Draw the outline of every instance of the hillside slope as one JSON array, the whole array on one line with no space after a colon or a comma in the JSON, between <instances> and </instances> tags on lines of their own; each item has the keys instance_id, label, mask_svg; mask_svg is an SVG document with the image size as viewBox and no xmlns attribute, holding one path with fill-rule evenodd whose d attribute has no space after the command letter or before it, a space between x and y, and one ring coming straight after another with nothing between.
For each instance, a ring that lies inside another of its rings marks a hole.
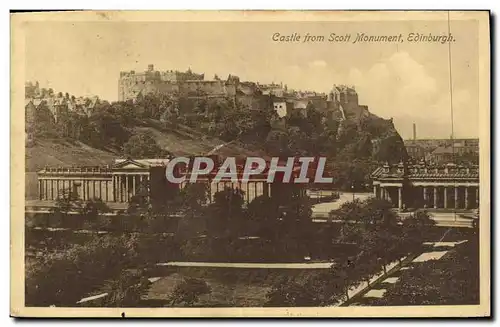
<instances>
[{"instance_id":1,"label":"hillside slope","mask_svg":"<svg viewBox=\"0 0 500 327\"><path fill-rule=\"evenodd\" d=\"M114 159L122 157L117 151L97 149L78 141L43 138L38 138L31 147L26 147L26 166L25 170L28 172L35 172L47 166L55 167L88 166L98 166L113 165ZM153 136L161 147L177 156L204 155L216 147L225 144L216 152L224 156L235 155L248 156L265 155L265 153L259 149L251 148L238 142L228 144L219 139L205 135L187 126L179 125L176 129L164 127L159 121L151 120L146 120L139 126L134 127L134 132L142 132L147 131Z\"/></svg>"},{"instance_id":2,"label":"hillside slope","mask_svg":"<svg viewBox=\"0 0 500 327\"><path fill-rule=\"evenodd\" d=\"M26 165L25 170L32 172L39 170L47 166L53 167L92 166L111 165L116 155L109 151L101 150L92 147L77 141L53 139L37 139L33 145L26 148L25 159L26 157Z\"/></svg>"}]
</instances>

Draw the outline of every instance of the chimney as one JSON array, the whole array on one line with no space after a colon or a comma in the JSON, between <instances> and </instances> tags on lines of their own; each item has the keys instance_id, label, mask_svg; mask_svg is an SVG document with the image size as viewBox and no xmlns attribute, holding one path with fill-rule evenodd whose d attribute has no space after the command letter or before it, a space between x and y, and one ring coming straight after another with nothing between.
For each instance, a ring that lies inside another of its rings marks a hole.
<instances>
[{"instance_id":1,"label":"chimney","mask_svg":"<svg viewBox=\"0 0 500 327\"><path fill-rule=\"evenodd\" d=\"M416 141L416 125L417 124L413 123L413 140Z\"/></svg>"},{"instance_id":2,"label":"chimney","mask_svg":"<svg viewBox=\"0 0 500 327\"><path fill-rule=\"evenodd\" d=\"M153 64L149 64L148 67L148 71L151 72L154 70L154 65Z\"/></svg>"}]
</instances>

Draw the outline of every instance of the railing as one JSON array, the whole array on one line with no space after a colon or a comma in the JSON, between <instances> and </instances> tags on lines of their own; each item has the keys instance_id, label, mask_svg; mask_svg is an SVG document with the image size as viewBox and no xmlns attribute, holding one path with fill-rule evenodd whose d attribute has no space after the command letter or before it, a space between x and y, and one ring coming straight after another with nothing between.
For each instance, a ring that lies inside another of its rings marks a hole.
<instances>
[{"instance_id":1,"label":"railing","mask_svg":"<svg viewBox=\"0 0 500 327\"><path fill-rule=\"evenodd\" d=\"M39 174L55 174L59 175L74 174L112 174L112 169L105 167L46 167L45 169L39 172Z\"/></svg>"}]
</instances>

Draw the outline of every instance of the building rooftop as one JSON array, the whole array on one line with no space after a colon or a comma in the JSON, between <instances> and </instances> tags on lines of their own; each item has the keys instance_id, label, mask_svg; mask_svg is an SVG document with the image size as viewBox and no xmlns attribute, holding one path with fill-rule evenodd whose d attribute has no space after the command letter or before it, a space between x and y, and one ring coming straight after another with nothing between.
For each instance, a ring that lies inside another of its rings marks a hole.
<instances>
[{"instance_id":1,"label":"building rooftop","mask_svg":"<svg viewBox=\"0 0 500 327\"><path fill-rule=\"evenodd\" d=\"M165 158L156 158L154 159L115 159L115 166L118 165L130 162L131 164L136 163L143 166L150 167L166 166L170 160L171 159Z\"/></svg>"},{"instance_id":2,"label":"building rooftop","mask_svg":"<svg viewBox=\"0 0 500 327\"><path fill-rule=\"evenodd\" d=\"M449 146L438 146L433 152L432 150L432 154L454 154L454 150L453 147Z\"/></svg>"},{"instance_id":3,"label":"building rooftop","mask_svg":"<svg viewBox=\"0 0 500 327\"><path fill-rule=\"evenodd\" d=\"M479 179L479 167L475 165L464 166L451 163L444 165L433 165L419 164L406 166L401 163L396 165L385 165L376 169L371 175L372 178L377 180L382 179L399 179L403 178L416 179Z\"/></svg>"}]
</instances>

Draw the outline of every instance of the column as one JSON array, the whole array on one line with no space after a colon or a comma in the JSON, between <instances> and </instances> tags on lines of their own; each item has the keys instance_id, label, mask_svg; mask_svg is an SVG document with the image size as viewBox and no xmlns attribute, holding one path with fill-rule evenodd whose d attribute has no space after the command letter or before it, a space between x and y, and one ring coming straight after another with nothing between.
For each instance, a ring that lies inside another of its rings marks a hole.
<instances>
[{"instance_id":1,"label":"column","mask_svg":"<svg viewBox=\"0 0 500 327\"><path fill-rule=\"evenodd\" d=\"M480 200L479 195L479 186L477 186L476 189L475 193L476 197L475 200L476 204L476 208L479 208L479 204Z\"/></svg>"},{"instance_id":2,"label":"column","mask_svg":"<svg viewBox=\"0 0 500 327\"><path fill-rule=\"evenodd\" d=\"M263 195L263 194L264 183L263 182L260 182L256 183L256 197L259 196Z\"/></svg>"},{"instance_id":3,"label":"column","mask_svg":"<svg viewBox=\"0 0 500 327\"><path fill-rule=\"evenodd\" d=\"M136 193L136 175L133 175L131 176L132 180L132 195L133 197Z\"/></svg>"},{"instance_id":4,"label":"column","mask_svg":"<svg viewBox=\"0 0 500 327\"><path fill-rule=\"evenodd\" d=\"M113 175L114 183L114 190L115 202L120 202L120 197L119 190L120 186L119 175L115 175L114 177Z\"/></svg>"},{"instance_id":5,"label":"column","mask_svg":"<svg viewBox=\"0 0 500 327\"><path fill-rule=\"evenodd\" d=\"M402 187L398 187L398 208L401 209L402 209L403 202L402 199Z\"/></svg>"},{"instance_id":6,"label":"column","mask_svg":"<svg viewBox=\"0 0 500 327\"><path fill-rule=\"evenodd\" d=\"M112 175L112 200L113 202L117 202L117 193L116 176L114 175Z\"/></svg>"},{"instance_id":7,"label":"column","mask_svg":"<svg viewBox=\"0 0 500 327\"><path fill-rule=\"evenodd\" d=\"M468 187L466 186L464 190L464 208L467 209L468 209L469 205L468 196Z\"/></svg>"},{"instance_id":8,"label":"column","mask_svg":"<svg viewBox=\"0 0 500 327\"><path fill-rule=\"evenodd\" d=\"M255 190L255 181L249 181L248 184L248 189L249 191L248 196L249 202L254 201L252 200L256 197Z\"/></svg>"},{"instance_id":9,"label":"column","mask_svg":"<svg viewBox=\"0 0 500 327\"><path fill-rule=\"evenodd\" d=\"M116 185L116 190L117 198L117 202L122 202L122 196L121 192L122 182L121 175L116 175L116 181L115 179Z\"/></svg>"},{"instance_id":10,"label":"column","mask_svg":"<svg viewBox=\"0 0 500 327\"><path fill-rule=\"evenodd\" d=\"M42 180L38 180L38 186L39 190L38 188L39 194L39 200L42 200L43 193L42 184Z\"/></svg>"},{"instance_id":11,"label":"column","mask_svg":"<svg viewBox=\"0 0 500 327\"><path fill-rule=\"evenodd\" d=\"M106 197L105 195L106 201L107 202L109 202L109 191L108 187L109 183L109 180L106 180L105 183L105 191Z\"/></svg>"},{"instance_id":12,"label":"column","mask_svg":"<svg viewBox=\"0 0 500 327\"><path fill-rule=\"evenodd\" d=\"M447 187L444 187L444 208L447 208L447 198L448 194L447 191Z\"/></svg>"},{"instance_id":13,"label":"column","mask_svg":"<svg viewBox=\"0 0 500 327\"><path fill-rule=\"evenodd\" d=\"M114 200L115 202L119 202L119 182L118 177L119 176L115 175L113 177L113 186Z\"/></svg>"},{"instance_id":14,"label":"column","mask_svg":"<svg viewBox=\"0 0 500 327\"><path fill-rule=\"evenodd\" d=\"M434 208L437 208L437 196L438 192L437 187L434 187Z\"/></svg>"},{"instance_id":15,"label":"column","mask_svg":"<svg viewBox=\"0 0 500 327\"><path fill-rule=\"evenodd\" d=\"M124 175L120 175L119 178L119 194L120 202L124 202L124 198L125 198L124 194L125 184L125 177Z\"/></svg>"},{"instance_id":16,"label":"column","mask_svg":"<svg viewBox=\"0 0 500 327\"><path fill-rule=\"evenodd\" d=\"M44 200L48 200L48 185L47 180L43 180L44 188Z\"/></svg>"},{"instance_id":17,"label":"column","mask_svg":"<svg viewBox=\"0 0 500 327\"><path fill-rule=\"evenodd\" d=\"M377 190L377 186L375 184L373 187L373 191L375 198L378 198Z\"/></svg>"},{"instance_id":18,"label":"column","mask_svg":"<svg viewBox=\"0 0 500 327\"><path fill-rule=\"evenodd\" d=\"M96 182L94 179L92 182L93 195L93 199L97 198L96 193Z\"/></svg>"},{"instance_id":19,"label":"column","mask_svg":"<svg viewBox=\"0 0 500 327\"><path fill-rule=\"evenodd\" d=\"M55 200L56 198L55 193L56 195L55 188L55 180L51 180L52 196L52 200Z\"/></svg>"},{"instance_id":20,"label":"column","mask_svg":"<svg viewBox=\"0 0 500 327\"><path fill-rule=\"evenodd\" d=\"M146 186L145 180L145 176L141 174L140 176L139 174L139 188L145 188Z\"/></svg>"},{"instance_id":21,"label":"column","mask_svg":"<svg viewBox=\"0 0 500 327\"><path fill-rule=\"evenodd\" d=\"M454 202L454 206L457 210L459 207L459 203L458 192L458 188L456 185L454 188L454 198L455 204Z\"/></svg>"},{"instance_id":22,"label":"column","mask_svg":"<svg viewBox=\"0 0 500 327\"><path fill-rule=\"evenodd\" d=\"M129 176L125 174L124 176L125 184L125 197L124 202L128 202L129 200L129 193L128 182L128 178Z\"/></svg>"},{"instance_id":23,"label":"column","mask_svg":"<svg viewBox=\"0 0 500 327\"><path fill-rule=\"evenodd\" d=\"M422 187L423 193L424 204L427 205L428 203L428 198L427 187L425 186Z\"/></svg>"},{"instance_id":24,"label":"column","mask_svg":"<svg viewBox=\"0 0 500 327\"><path fill-rule=\"evenodd\" d=\"M52 180L49 179L48 182L48 187L47 185L48 190L47 194L48 198L48 200L52 200Z\"/></svg>"}]
</instances>

